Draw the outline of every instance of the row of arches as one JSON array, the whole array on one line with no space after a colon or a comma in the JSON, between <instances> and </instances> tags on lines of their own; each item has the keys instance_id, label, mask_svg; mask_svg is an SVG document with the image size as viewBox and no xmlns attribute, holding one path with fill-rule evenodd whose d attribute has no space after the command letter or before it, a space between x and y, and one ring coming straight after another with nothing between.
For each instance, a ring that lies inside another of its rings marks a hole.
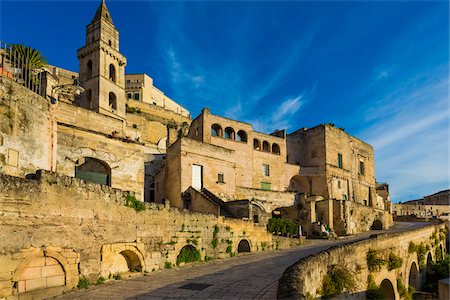
<instances>
[{"instance_id":1,"label":"row of arches","mask_svg":"<svg viewBox=\"0 0 450 300\"><path fill-rule=\"evenodd\" d=\"M253 146L254 150L263 151L261 152L266 152L274 154L279 155L281 154L280 147L277 143L273 143L272 145L267 141L263 141L261 145L261 142L257 139L255 138L253 141Z\"/></svg>"},{"instance_id":2,"label":"row of arches","mask_svg":"<svg viewBox=\"0 0 450 300\"><path fill-rule=\"evenodd\" d=\"M110 81L116 82L116 77L117 79L116 73L116 69L114 65L112 64L109 65L108 73L108 77ZM87 74L86 72L87 79L91 78L93 73L93 65L92 60L88 60L87 65Z\"/></svg>"},{"instance_id":3,"label":"row of arches","mask_svg":"<svg viewBox=\"0 0 450 300\"><path fill-rule=\"evenodd\" d=\"M236 133L234 129L231 127L227 127L223 130L220 124L213 124L211 127L211 136L224 138L226 139L235 140L233 141L247 142L247 134L244 130L240 130Z\"/></svg>"}]
</instances>

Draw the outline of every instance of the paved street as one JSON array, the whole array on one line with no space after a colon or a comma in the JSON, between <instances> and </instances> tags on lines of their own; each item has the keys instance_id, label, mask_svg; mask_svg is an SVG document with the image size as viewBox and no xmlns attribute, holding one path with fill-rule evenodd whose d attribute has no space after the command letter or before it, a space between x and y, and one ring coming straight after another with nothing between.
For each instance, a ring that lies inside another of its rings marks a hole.
<instances>
[{"instance_id":1,"label":"paved street","mask_svg":"<svg viewBox=\"0 0 450 300\"><path fill-rule=\"evenodd\" d=\"M58 299L178 299L276 299L276 293L278 280L286 268L302 258L327 249L333 246L340 245L368 238L370 235L385 231L373 231L356 236L347 237L339 240L313 240L303 246L292 249L244 255L227 259L217 260L207 263L199 263L175 269L153 272L146 276L142 276L119 281L109 282L102 285L56 297ZM423 223L405 223L396 223L392 232L401 231L423 226Z\"/></svg>"}]
</instances>

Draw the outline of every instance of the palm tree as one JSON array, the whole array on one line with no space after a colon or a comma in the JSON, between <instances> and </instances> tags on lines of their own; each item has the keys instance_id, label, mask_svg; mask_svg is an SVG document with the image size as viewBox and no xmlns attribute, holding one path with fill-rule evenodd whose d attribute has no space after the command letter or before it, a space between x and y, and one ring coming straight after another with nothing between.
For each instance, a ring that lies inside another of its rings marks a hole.
<instances>
[{"instance_id":1,"label":"palm tree","mask_svg":"<svg viewBox=\"0 0 450 300\"><path fill-rule=\"evenodd\" d=\"M43 54L39 51L35 49L30 46L26 46L22 44L12 44L6 52L8 59L13 67L18 69L18 74L20 78L24 85L31 89L35 90L39 82L37 75L42 68L47 65L47 61Z\"/></svg>"}]
</instances>

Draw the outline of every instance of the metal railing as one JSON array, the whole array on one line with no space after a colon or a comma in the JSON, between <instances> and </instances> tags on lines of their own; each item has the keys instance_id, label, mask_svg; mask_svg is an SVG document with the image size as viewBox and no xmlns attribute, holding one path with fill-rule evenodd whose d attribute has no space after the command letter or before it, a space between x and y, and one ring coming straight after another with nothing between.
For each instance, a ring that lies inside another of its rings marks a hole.
<instances>
[{"instance_id":1,"label":"metal railing","mask_svg":"<svg viewBox=\"0 0 450 300\"><path fill-rule=\"evenodd\" d=\"M8 44L0 41L0 76L9 78L13 80L34 92L40 95L44 94L41 83L41 74L44 70L42 68L35 65L31 56L19 49L20 45ZM30 46L25 48L29 50L28 54L36 54L37 52L32 53Z\"/></svg>"}]
</instances>

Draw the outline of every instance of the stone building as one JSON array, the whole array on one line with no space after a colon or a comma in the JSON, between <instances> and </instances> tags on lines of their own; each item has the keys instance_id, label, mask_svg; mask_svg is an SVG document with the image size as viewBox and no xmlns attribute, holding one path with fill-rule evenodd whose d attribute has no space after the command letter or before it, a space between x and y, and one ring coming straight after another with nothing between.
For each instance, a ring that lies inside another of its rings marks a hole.
<instances>
[{"instance_id":1,"label":"stone building","mask_svg":"<svg viewBox=\"0 0 450 300\"><path fill-rule=\"evenodd\" d=\"M394 216L415 216L419 218L431 218L450 219L450 190L444 190L433 194L425 196L421 199L413 200L402 203L396 203L392 205L392 209Z\"/></svg>"},{"instance_id":2,"label":"stone building","mask_svg":"<svg viewBox=\"0 0 450 300\"><path fill-rule=\"evenodd\" d=\"M1 124L0 165L5 174L24 177L41 169L132 192L138 199L150 202L169 202L175 207L230 217L250 219L263 225L272 215L294 219L304 226L307 231L313 231L315 223L327 224L339 233L346 234L368 230L376 219L386 227L390 224L388 209L389 197L378 195L374 174L373 147L330 125L320 125L310 129L301 129L289 134L284 130L266 134L255 131L250 124L212 114L206 109L192 121L189 112L154 86L152 78L144 74L125 74L126 59L119 49L119 33L103 0L86 29L85 45L77 51L80 66L79 73L49 65L40 75L43 98L37 94L29 96L11 80L3 76L1 93L5 101L2 109L6 118Z\"/></svg>"}]
</instances>

